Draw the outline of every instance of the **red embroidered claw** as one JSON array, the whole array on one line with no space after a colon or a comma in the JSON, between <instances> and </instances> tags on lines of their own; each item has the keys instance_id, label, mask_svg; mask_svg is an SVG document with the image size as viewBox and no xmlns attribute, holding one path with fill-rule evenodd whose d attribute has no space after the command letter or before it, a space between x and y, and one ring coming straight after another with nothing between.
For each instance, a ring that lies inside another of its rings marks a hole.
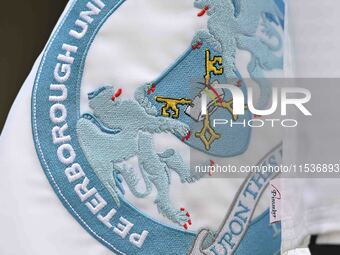
<instances>
[{"instance_id":1,"label":"red embroidered claw","mask_svg":"<svg viewBox=\"0 0 340 255\"><path fill-rule=\"evenodd\" d=\"M112 99L111 97L112 101L116 101L114 100L122 94L122 90L123 89L119 88L112 97Z\"/></svg>"},{"instance_id":2,"label":"red embroidered claw","mask_svg":"<svg viewBox=\"0 0 340 255\"><path fill-rule=\"evenodd\" d=\"M189 131L187 135L182 137L182 138L183 143L186 139L187 142L189 140L191 135L191 131Z\"/></svg>"},{"instance_id":3,"label":"red embroidered claw","mask_svg":"<svg viewBox=\"0 0 340 255\"><path fill-rule=\"evenodd\" d=\"M198 41L196 44L192 45L192 48L193 50L200 49L203 44L201 41Z\"/></svg>"},{"instance_id":4,"label":"red embroidered claw","mask_svg":"<svg viewBox=\"0 0 340 255\"><path fill-rule=\"evenodd\" d=\"M147 93L150 94L152 93L150 92L154 92L156 87L155 83L154 85L153 83L152 86L148 89Z\"/></svg>"},{"instance_id":5,"label":"red embroidered claw","mask_svg":"<svg viewBox=\"0 0 340 255\"><path fill-rule=\"evenodd\" d=\"M209 6L205 6L197 15L199 17L203 16L206 12L207 11L209 10Z\"/></svg>"},{"instance_id":6,"label":"red embroidered claw","mask_svg":"<svg viewBox=\"0 0 340 255\"><path fill-rule=\"evenodd\" d=\"M186 137L186 140L189 140L191 135L191 131L189 131Z\"/></svg>"},{"instance_id":7,"label":"red embroidered claw","mask_svg":"<svg viewBox=\"0 0 340 255\"><path fill-rule=\"evenodd\" d=\"M122 94L122 90L120 87L115 93L115 97L117 98L118 97Z\"/></svg>"},{"instance_id":8,"label":"red embroidered claw","mask_svg":"<svg viewBox=\"0 0 340 255\"><path fill-rule=\"evenodd\" d=\"M188 229L188 225L192 225L192 222L190 218L190 213L184 208L180 208L180 211L185 212L187 213L185 214L188 218L187 224L186 222L183 226L186 231Z\"/></svg>"}]
</instances>

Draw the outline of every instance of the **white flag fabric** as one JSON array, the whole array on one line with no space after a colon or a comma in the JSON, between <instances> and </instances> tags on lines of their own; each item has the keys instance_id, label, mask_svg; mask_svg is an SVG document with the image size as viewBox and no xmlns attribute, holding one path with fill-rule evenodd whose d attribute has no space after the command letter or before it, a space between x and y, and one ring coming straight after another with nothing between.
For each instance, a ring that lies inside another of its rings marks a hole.
<instances>
[{"instance_id":1,"label":"white flag fabric","mask_svg":"<svg viewBox=\"0 0 340 255\"><path fill-rule=\"evenodd\" d=\"M302 116L299 120L301 125L295 129L285 130L284 143L284 164L294 162L308 164L316 160L319 163L338 163L338 124L340 120L334 111L326 113L329 106L337 104L338 86L331 86L332 82L322 82L326 80L331 81L339 77L340 48L338 43L340 38L338 26L340 5L338 1L315 1L311 2L302 0L303 1L288 1L288 7L291 59L290 67L293 72L290 76L300 78L320 78L316 84L321 84L317 88L305 87L310 90L315 100L310 106L314 119L323 115L325 119L319 119L320 124L323 120L325 125L320 129L318 125L314 126L309 125L307 129L306 123ZM305 174L302 179L282 179L283 190L282 211L282 252L299 247L305 247L308 243L310 235L318 235L319 243L331 243L336 244L340 242L340 235L336 234L340 229L339 207L340 201L338 196L340 187L340 179L333 175L332 179L318 178L309 178ZM317 102L326 102L323 107L319 107ZM329 116L332 121L327 124Z\"/></svg>"},{"instance_id":2,"label":"white flag fabric","mask_svg":"<svg viewBox=\"0 0 340 255\"><path fill-rule=\"evenodd\" d=\"M0 212L0 254L70 254L75 255L124 253L111 247L109 242L98 236L95 230L87 232L81 224L86 225L83 221L78 223L66 209L66 201L59 200L50 182L53 176L45 175L37 150L33 135L32 122L32 97L36 79L41 75L39 67L45 60L43 53L36 61L29 76L23 85L13 105L0 138L0 166L3 173L0 182L0 191L3 195L1 200L3 208ZM201 47L191 43L196 31L207 26L206 16L199 18L191 0L181 1L138 0L125 2L101 26L87 52L81 84L79 110L82 115L90 111L87 94L102 85L111 85L123 87L122 98L131 99L138 86L157 77L189 48ZM165 218L154 204L157 194L155 189L146 199L136 198L130 190L126 189L125 199L131 203L133 208L146 214L154 224L162 223L174 231L183 232L183 227L189 228L188 233L197 233L203 228L212 228L215 235L231 207L233 201L242 202L242 200L234 200L243 181L241 178L228 178L203 179L196 183L183 185L177 175L173 174L168 178L172 188L169 195L179 209L184 205L189 208L192 222L185 224L180 228L171 222L171 217ZM267 212L268 206L268 191L263 191L264 195L256 200L252 224L248 223L250 236L235 237L228 242L235 241L240 242L240 249L236 254L245 254L258 246L266 249L267 243L271 252L280 246L278 239L281 231L275 226L270 226ZM282 138L280 132L274 131L270 140L265 129L254 129L246 151L228 158L230 164L256 165L271 156L277 156ZM121 228L123 222L127 227L133 223L121 218L115 227L103 233L108 235L113 233L120 238L140 248L142 236L142 228L125 233ZM155 145L158 151L170 146L178 150L183 157L188 159L190 155L190 148L180 140L167 134L156 134ZM249 52L238 50L236 62L238 70L243 77L249 77L247 65L251 57ZM71 11L78 15L79 10L73 7L78 1L70 1L53 32L50 42L54 40L53 35L59 33L59 27ZM251 230L258 223L266 230L268 243L256 242L257 230ZM297 21L289 24L291 35L295 36L294 29L305 16L290 12ZM298 244L285 243L285 238L291 238L283 234L283 251L294 249ZM164 237L160 231L153 238L159 242L152 246L167 249L159 240ZM104 1L94 0L88 3L97 12ZM268 74L276 77L284 77L281 69ZM294 53L292 59L296 64L304 55ZM95 18L84 14L88 23L96 22ZM112 225L102 217L98 224L106 223ZM134 224L144 221L136 216ZM178 243L186 243L184 239L176 238ZM275 20L276 27L280 27L280 20ZM70 53L75 53L75 48L69 47ZM83 206L79 201L75 211ZM293 42L292 48L300 49ZM237 221L230 217L230 224ZM137 162L130 162L132 166L136 166ZM241 240L247 240L243 246ZM145 240L145 246L150 244ZM50 47L48 43L45 50Z\"/></svg>"}]
</instances>

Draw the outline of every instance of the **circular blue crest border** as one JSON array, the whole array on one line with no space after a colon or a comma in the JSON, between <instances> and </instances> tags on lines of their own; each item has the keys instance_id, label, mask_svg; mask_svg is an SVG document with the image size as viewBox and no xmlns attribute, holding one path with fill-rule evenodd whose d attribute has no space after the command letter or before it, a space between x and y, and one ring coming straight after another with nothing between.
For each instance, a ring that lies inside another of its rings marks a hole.
<instances>
[{"instance_id":1,"label":"circular blue crest border","mask_svg":"<svg viewBox=\"0 0 340 255\"><path fill-rule=\"evenodd\" d=\"M75 219L93 236L112 251L119 254L170 254L185 254L189 251L196 236L193 232L185 231L162 224L146 216L136 208L135 208L121 197L121 205L118 209L110 195L93 172L78 144L75 126L80 114L80 87L87 53L97 33L108 17L122 5L126 0L103 0L105 6L89 26L87 33L81 40L71 37L68 32L72 29L81 11L86 10L86 4L92 1L75 0L69 3L69 8L54 31L45 48L35 81L32 96L32 128L34 141L37 153L43 169L51 185L61 201ZM76 153L76 158L75 162L79 163L90 181L90 187L95 187L108 204L103 210L103 216L113 208L117 210L112 225L118 224L121 216L134 223L132 233L141 233L145 228L150 232L142 248L138 248L130 243L127 238L123 239L115 234L97 219L80 200L74 190L74 184L68 182L63 170L68 167L59 161L57 155L58 146L52 143L51 129L56 125L50 121L49 111L53 103L49 102L50 90L50 84L55 84L53 73L55 66L58 62L57 56L66 52L62 48L63 43L77 46L78 50L73 55L74 61L70 78L64 83L68 90L68 95L66 100L62 102L67 110L67 121L68 125L67 134L73 138L70 142ZM267 226L268 212L266 212L251 223L250 230L244 240L244 248L251 246L253 238L251 233L258 233L261 226Z\"/></svg>"},{"instance_id":2,"label":"circular blue crest border","mask_svg":"<svg viewBox=\"0 0 340 255\"><path fill-rule=\"evenodd\" d=\"M88 50L100 28L109 16L123 4L124 0L103 1L106 5L97 16L93 16L94 20L89 26L87 33L81 40L71 37L68 32L75 27L75 22L81 11L86 10L86 4L91 1L76 0L71 3L67 12L54 31L44 51L35 81L32 96L32 127L36 150L42 166L49 181L63 204L84 228L99 241L113 251L119 254L162 254L170 248L174 254L184 254L188 252L195 237L193 232L185 231L164 225L146 216L122 198L121 207L117 208L111 197L91 169L78 144L75 126L80 114L79 109L80 88L84 65ZM51 129L55 126L49 119L49 110L52 104L48 99L51 94L50 84L55 84L53 73L54 68L58 61L57 56L66 52L62 48L63 42L78 47L77 52L71 55L74 59L71 76L65 84L68 90L68 97L63 103L67 110L68 134L73 138L70 142L76 153L76 162L80 164L90 182L90 187L95 187L102 196L108 203L104 215L113 208L118 211L114 217L115 225L119 223L119 218L122 216L135 224L131 231L135 233L141 233L144 229L148 230L149 234L142 248L138 248L129 243L128 238L123 239L116 235L96 218L79 199L74 190L74 185L69 183L63 170L69 166L64 165L58 160L57 153L58 146L52 143ZM163 245L154 245L158 243Z\"/></svg>"}]
</instances>

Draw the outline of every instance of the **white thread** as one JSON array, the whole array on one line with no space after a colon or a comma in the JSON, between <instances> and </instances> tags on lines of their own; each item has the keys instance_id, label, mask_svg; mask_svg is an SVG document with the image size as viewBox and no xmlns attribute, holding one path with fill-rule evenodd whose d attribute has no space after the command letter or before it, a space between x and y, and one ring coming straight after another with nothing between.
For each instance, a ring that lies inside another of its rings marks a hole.
<instances>
[{"instance_id":1,"label":"white thread","mask_svg":"<svg viewBox=\"0 0 340 255\"><path fill-rule=\"evenodd\" d=\"M62 127L56 126L52 129L52 134L53 142L54 144L65 143L71 141L71 136L69 135L65 136L64 133L67 128L68 130L68 125L66 122Z\"/></svg>"},{"instance_id":2,"label":"white thread","mask_svg":"<svg viewBox=\"0 0 340 255\"><path fill-rule=\"evenodd\" d=\"M68 95L68 91L65 85L63 84L51 84L50 86L50 90L54 91L59 90L61 91L61 95L57 96L49 96L49 101L52 102L57 102L64 101L66 100Z\"/></svg>"},{"instance_id":3,"label":"white thread","mask_svg":"<svg viewBox=\"0 0 340 255\"><path fill-rule=\"evenodd\" d=\"M115 209L111 209L109 213L105 216L103 216L100 214L97 215L97 217L103 224L109 228L112 228L112 223L111 225L110 221L115 214L116 214L116 210Z\"/></svg>"},{"instance_id":4,"label":"white thread","mask_svg":"<svg viewBox=\"0 0 340 255\"><path fill-rule=\"evenodd\" d=\"M37 75L33 92L33 124L36 146L39 153L40 153L41 159L46 168L48 175L51 179L51 181L57 190L58 193L68 206L69 208L85 227L96 237L104 243L115 251L123 255L128 255L115 247L101 236L89 226L86 222L77 212L72 206L66 198L59 187L53 176L44 156L39 139L37 127L36 108L36 96L39 82L42 70L42 67L46 60L47 53L65 21L67 17L70 13L76 2L76 0L74 0L72 4L66 13L64 17L50 39L46 48L43 54L42 60ZM103 24L107 17L111 15L110 11L103 19L104 20L100 23L100 27ZM117 3L116 8L112 9L114 10L120 6L125 0L122 0ZM89 43L86 49L87 51L89 47ZM82 62L83 62L84 57L83 55ZM91 39L94 37L92 35ZM79 79L80 74L78 74Z\"/></svg>"},{"instance_id":5,"label":"white thread","mask_svg":"<svg viewBox=\"0 0 340 255\"><path fill-rule=\"evenodd\" d=\"M117 234L123 239L127 236L134 224L130 222L123 217L120 217L119 221L123 223L124 224L118 223L119 224L115 227L114 227L113 231Z\"/></svg>"},{"instance_id":6,"label":"white thread","mask_svg":"<svg viewBox=\"0 0 340 255\"><path fill-rule=\"evenodd\" d=\"M149 232L145 230L140 234L134 233L130 235L129 240L131 243L139 248L141 248L142 247L147 236Z\"/></svg>"},{"instance_id":7,"label":"white thread","mask_svg":"<svg viewBox=\"0 0 340 255\"><path fill-rule=\"evenodd\" d=\"M75 58L71 57L71 52L76 53L78 49L78 47L64 43L62 46L62 49L66 51L65 55L59 53L57 59L62 62L68 63L69 64L73 64Z\"/></svg>"},{"instance_id":8,"label":"white thread","mask_svg":"<svg viewBox=\"0 0 340 255\"><path fill-rule=\"evenodd\" d=\"M80 13L80 17L88 23L90 24L92 23L94 19L90 16L93 15L97 15L99 14L101 10L93 4L89 2L86 5L86 7L90 10L88 11L83 11Z\"/></svg>"},{"instance_id":9,"label":"white thread","mask_svg":"<svg viewBox=\"0 0 340 255\"><path fill-rule=\"evenodd\" d=\"M97 192L96 188L92 187L91 189L88 189L87 186L89 183L89 179L86 177L85 177L82 183L78 184L74 187L74 189L78 195L82 202L83 202L92 196Z\"/></svg>"},{"instance_id":10,"label":"white thread","mask_svg":"<svg viewBox=\"0 0 340 255\"><path fill-rule=\"evenodd\" d=\"M65 169L65 174L68 179L69 182L72 182L77 180L85 176L85 174L81 167L78 163L76 163L72 165L72 166Z\"/></svg>"},{"instance_id":11,"label":"white thread","mask_svg":"<svg viewBox=\"0 0 340 255\"><path fill-rule=\"evenodd\" d=\"M86 205L89 209L94 215L98 213L101 210L107 205L107 203L101 195L97 192L94 197L93 199L88 202L86 202Z\"/></svg>"},{"instance_id":12,"label":"white thread","mask_svg":"<svg viewBox=\"0 0 340 255\"><path fill-rule=\"evenodd\" d=\"M86 33L88 29L88 24L85 22L81 20L77 19L75 23L78 26L82 29L80 32L78 32L75 30L74 29L70 30L69 35L77 39L82 39Z\"/></svg>"},{"instance_id":13,"label":"white thread","mask_svg":"<svg viewBox=\"0 0 340 255\"><path fill-rule=\"evenodd\" d=\"M93 0L94 4L95 2L97 6L102 9L106 6L105 5L101 0Z\"/></svg>"},{"instance_id":14,"label":"white thread","mask_svg":"<svg viewBox=\"0 0 340 255\"><path fill-rule=\"evenodd\" d=\"M64 105L62 104L57 103L57 104L52 105L50 109L50 118L53 123L60 123L65 121L67 116L67 111ZM58 111L62 114L58 117L56 113Z\"/></svg>"},{"instance_id":15,"label":"white thread","mask_svg":"<svg viewBox=\"0 0 340 255\"><path fill-rule=\"evenodd\" d=\"M54 78L57 82L61 83L65 83L69 78L71 73L71 68L70 64L65 64L57 63L54 70ZM60 74L60 73L64 73L65 74Z\"/></svg>"},{"instance_id":16,"label":"white thread","mask_svg":"<svg viewBox=\"0 0 340 255\"><path fill-rule=\"evenodd\" d=\"M59 146L57 150L57 153L59 161L66 165L72 164L74 162L76 155L76 154L73 148L70 144L63 144ZM65 152L67 152L66 156L65 153Z\"/></svg>"}]
</instances>

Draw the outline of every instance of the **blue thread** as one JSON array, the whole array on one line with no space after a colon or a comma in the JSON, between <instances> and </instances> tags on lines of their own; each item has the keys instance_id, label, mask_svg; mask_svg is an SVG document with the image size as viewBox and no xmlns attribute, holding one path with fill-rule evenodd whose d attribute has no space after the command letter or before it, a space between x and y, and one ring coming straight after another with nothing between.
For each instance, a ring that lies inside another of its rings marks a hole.
<instances>
[{"instance_id":1,"label":"blue thread","mask_svg":"<svg viewBox=\"0 0 340 255\"><path fill-rule=\"evenodd\" d=\"M122 130L118 129L111 129L106 127L99 122L92 114L86 113L82 115L82 118L89 120L95 124L98 128L100 128L101 131L108 134L117 134Z\"/></svg>"},{"instance_id":2,"label":"blue thread","mask_svg":"<svg viewBox=\"0 0 340 255\"><path fill-rule=\"evenodd\" d=\"M85 9L86 2L79 1L75 1L70 5L70 9L65 15L62 21L50 39L44 52L34 86L32 98L32 127L36 150L43 168L50 182L56 193L65 206L69 211L90 234L113 251L120 254L164 254L170 249L176 254L185 254L190 246L195 235L191 232L184 232L161 224L145 216L121 197L121 207L117 213L117 217L124 216L131 220L138 219L133 230L140 233L145 226L151 229L150 238L154 242L146 242L141 251L125 240L113 235L106 227L99 223L83 204L80 204L79 200L74 193L73 188L68 182L60 169L66 167L56 160L55 154L56 146L51 144L50 130L54 126L50 123L48 112L50 105L48 101L49 90L48 85L54 82L53 77L53 71L54 67L53 62L60 51L61 43L67 43L79 45L78 51L75 57L74 73L67 84L69 91L69 98L64 102L68 110L68 122L70 127L68 131L72 137L76 137L75 127L79 114L79 90L85 58L89 47L91 44L95 35L100 27L104 22L124 1L112 1L106 4L105 9L98 19L95 19L89 28L88 33L80 44L78 40L71 39L68 34L69 29L74 25L74 20L79 16L79 11ZM76 150L78 162L82 165L84 171L91 181L91 185L96 187L101 191L101 195L112 205L114 204L110 199L110 194L106 191L92 172L90 167L81 151L77 142L74 138L71 143ZM153 245L161 242L164 246ZM89 43L86 46L84 41ZM76 93L73 88L77 89ZM82 58L81 62L78 58Z\"/></svg>"},{"instance_id":3,"label":"blue thread","mask_svg":"<svg viewBox=\"0 0 340 255\"><path fill-rule=\"evenodd\" d=\"M241 8L240 4L240 0L232 0L234 8L234 16L237 17L240 15Z\"/></svg>"},{"instance_id":4,"label":"blue thread","mask_svg":"<svg viewBox=\"0 0 340 255\"><path fill-rule=\"evenodd\" d=\"M89 104L93 111L94 116L91 114L84 114L79 120L77 124L77 133L81 147L90 163L93 170L101 181L109 191L117 204L120 205L118 194L118 189L112 172L117 172L122 175L132 193L137 197L142 198L148 196L151 192L153 184L157 190L157 197L155 202L160 213L175 223L183 226L190 219L185 212L179 210L172 207L169 195L169 190L170 178L168 173L170 169L174 170L180 177L183 182L193 182L199 179L202 175L191 173L190 169L186 167L180 155L172 149L159 154L154 151L152 133L166 132L177 133L184 137L189 131L189 127L180 121L167 118L150 115L147 112L137 101L127 100L121 101L119 98L112 102L111 98L114 93L114 87L103 87L91 93ZM134 156L137 156L139 161L139 168L142 174L146 189L143 193L136 190L139 180L132 170L125 166L119 168L118 164L129 159ZM137 91L137 96L139 99L139 92Z\"/></svg>"},{"instance_id":5,"label":"blue thread","mask_svg":"<svg viewBox=\"0 0 340 255\"><path fill-rule=\"evenodd\" d=\"M165 77L169 75L170 72L184 61L193 50L192 48L188 48L185 53L176 60L173 65L169 68L163 73L161 74L159 78L157 78L154 82L155 84L159 84Z\"/></svg>"},{"instance_id":6,"label":"blue thread","mask_svg":"<svg viewBox=\"0 0 340 255\"><path fill-rule=\"evenodd\" d=\"M121 172L115 171L113 171L113 176L115 181L115 185L117 186L119 190L122 194L123 195L125 195L125 190L123 184L122 186L123 180L123 176L119 173Z\"/></svg>"},{"instance_id":7,"label":"blue thread","mask_svg":"<svg viewBox=\"0 0 340 255\"><path fill-rule=\"evenodd\" d=\"M278 20L276 18L272 13L265 13L265 17L271 22L275 23L276 25L280 25Z\"/></svg>"},{"instance_id":8,"label":"blue thread","mask_svg":"<svg viewBox=\"0 0 340 255\"><path fill-rule=\"evenodd\" d=\"M281 226L280 223L273 224L273 226L269 225L269 210L266 210L264 213L252 221L251 225L242 240L241 245L236 248L234 255L271 255L278 251L281 244L281 237L280 233L275 233L273 227L275 227L280 231ZM266 241L268 240L273 240L270 242Z\"/></svg>"},{"instance_id":9,"label":"blue thread","mask_svg":"<svg viewBox=\"0 0 340 255\"><path fill-rule=\"evenodd\" d=\"M232 84L237 80L235 59L237 48L245 50L251 53L251 60L248 66L248 71L252 79L256 81L261 90L260 98L257 107L264 108L267 104L271 97L270 83L264 79L264 70L282 69L283 63L283 58L275 55L274 52L282 48L282 39L280 35L267 19L268 14L279 19L283 19L283 13L275 3L265 0L254 1L252 0L235 0L231 1L225 0L195 0L195 8L203 9L205 6L209 6L208 14L210 17L208 21L208 30L201 30L195 35L194 42L199 41L203 38L210 38L210 40L216 42L212 45L217 45L216 50L221 50L225 69L225 75ZM262 19L264 27L263 32L270 38L274 38L278 41L276 45L272 45L256 37L256 32Z\"/></svg>"},{"instance_id":10,"label":"blue thread","mask_svg":"<svg viewBox=\"0 0 340 255\"><path fill-rule=\"evenodd\" d=\"M163 105L155 101L155 96L164 96L174 98L194 98L202 89L204 85L199 84L204 81L205 67L205 50L210 48L211 56L221 56L220 52L214 50L210 36L206 38L201 38L203 45L200 49L192 50L190 47L184 54L186 58L179 58L178 62L174 63L161 77L157 79L157 87L154 92L149 95L147 94L148 86L146 85L139 87L136 92L137 94L136 99L141 105L145 105L150 113L154 115L160 115L161 111ZM229 157L239 155L245 152L248 147L251 134L251 130L249 126L244 127L239 125L232 128L227 128L223 124L215 127L216 132L221 134L221 138L212 143L211 148L208 152L201 140L193 135L189 139L184 141L188 145L198 150L210 155L222 157ZM186 106L179 105L181 113L179 117L180 121L187 124L192 132L201 130L202 126L202 122L193 121L191 117L184 113ZM211 116L215 119L226 119L231 118L231 114L224 109L218 108ZM226 84L226 79L224 75L212 75L211 81L217 81L222 84ZM249 121L252 117L250 112L246 110L245 115L239 117L239 122L245 121ZM224 96L223 100L230 100L231 96L230 92L226 92ZM241 88L246 98L247 94L246 88L242 82ZM242 80L240 74L236 72L238 79ZM177 137L182 140L182 136Z\"/></svg>"},{"instance_id":11,"label":"blue thread","mask_svg":"<svg viewBox=\"0 0 340 255\"><path fill-rule=\"evenodd\" d=\"M100 92L104 91L107 87L110 87L108 86L103 86L101 87L96 90L92 92L88 93L88 99L90 100L97 96Z\"/></svg>"},{"instance_id":12,"label":"blue thread","mask_svg":"<svg viewBox=\"0 0 340 255\"><path fill-rule=\"evenodd\" d=\"M285 8L285 4L284 0L274 0L275 4L277 5L279 9L282 14L282 17L279 18L279 21L282 29L284 29L284 24Z\"/></svg>"},{"instance_id":13,"label":"blue thread","mask_svg":"<svg viewBox=\"0 0 340 255\"><path fill-rule=\"evenodd\" d=\"M104 22L124 1L112 1L106 5L100 18L94 20L88 30L86 35L81 42L70 37L68 32L73 26L76 19L79 15L80 10L86 9L86 2L75 0L70 10L66 15L63 21L52 36L45 50L41 64L40 64L33 91L32 100L32 129L38 156L49 180L56 193L65 206L84 228L99 241L116 253L121 254L162 254L165 247L154 247L153 241L159 243L165 242L172 245L175 253L180 254L189 249L195 235L191 232L186 232L160 223L146 216L134 207L124 200L119 211L116 212L115 218L122 216L131 220L139 219L133 230L140 233L145 228L153 230L149 233L148 239L153 240L152 242L146 242L141 250L131 245L128 240L124 240L108 231L107 227L102 224L92 215L84 204L80 204L79 199L74 192L73 187L69 185L62 170L64 166L57 159L55 153L56 147L51 145L50 136L50 131L53 126L50 122L48 114L50 105L48 99L50 91L47 85L55 83L53 76L54 67L53 62L61 51L61 45L65 42L78 46L78 52L74 54L75 60L73 71L69 81L65 84L68 88L68 99L64 103L68 110L68 116L69 132L72 137L76 137L76 131L75 129L79 114L79 106L80 86L84 65L85 58L90 45L100 27ZM113 208L113 202L109 193L103 186L95 175L91 173L90 167L81 151L76 139L72 139L71 145L77 149L77 157L78 161L82 166L84 171L91 181L92 185L102 192L100 193ZM107 208L103 215L108 212Z\"/></svg>"}]
</instances>

